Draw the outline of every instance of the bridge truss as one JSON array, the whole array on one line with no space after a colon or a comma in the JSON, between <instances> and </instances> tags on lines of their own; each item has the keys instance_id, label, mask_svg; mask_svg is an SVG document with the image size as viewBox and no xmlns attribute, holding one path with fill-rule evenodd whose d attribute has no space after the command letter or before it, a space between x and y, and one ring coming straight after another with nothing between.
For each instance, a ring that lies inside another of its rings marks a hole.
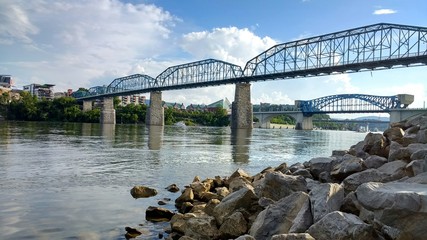
<instances>
[{"instance_id":1,"label":"bridge truss","mask_svg":"<svg viewBox=\"0 0 427 240\"><path fill-rule=\"evenodd\" d=\"M244 72L247 77L251 76L255 79L269 79L319 76L328 74L354 72L366 70L376 70L416 64L427 64L427 28L392 24L386 24L382 23L319 36L281 44L274 46L255 57L248 62L245 67Z\"/></svg>"},{"instance_id":2,"label":"bridge truss","mask_svg":"<svg viewBox=\"0 0 427 240\"><path fill-rule=\"evenodd\" d=\"M391 109L398 109L406 107L402 105L400 100L398 96L379 96L359 94L343 94L339 95L334 95L328 96L306 101L297 101L296 106L298 110L302 111L305 116L310 116L314 114L325 113L361 113L390 112Z\"/></svg>"},{"instance_id":3,"label":"bridge truss","mask_svg":"<svg viewBox=\"0 0 427 240\"><path fill-rule=\"evenodd\" d=\"M265 51L247 62L244 69L237 65L214 59L208 59L169 67L155 78L145 75L137 74L116 79L107 87L92 87L89 92L75 94L75 98L86 99L91 99L108 96L128 95L147 92L188 88L202 87L243 82L259 81L317 76L339 73L348 73L366 70L377 70L397 67L416 66L427 64L427 27L421 27L382 23L304 39L276 45Z\"/></svg>"}]
</instances>

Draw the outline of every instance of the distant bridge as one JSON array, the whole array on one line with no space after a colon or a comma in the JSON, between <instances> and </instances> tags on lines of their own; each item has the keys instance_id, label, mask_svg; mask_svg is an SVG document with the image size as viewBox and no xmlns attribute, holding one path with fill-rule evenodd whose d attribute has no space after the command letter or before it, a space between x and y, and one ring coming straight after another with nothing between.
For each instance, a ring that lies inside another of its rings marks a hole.
<instances>
[{"instance_id":1,"label":"distant bridge","mask_svg":"<svg viewBox=\"0 0 427 240\"><path fill-rule=\"evenodd\" d=\"M236 84L236 92L234 108L233 112L238 112L242 115L234 115L233 119L238 121L236 128L245 128L251 126L251 119L247 116L251 115L249 82L310 77L341 73L349 73L370 70L379 70L399 67L416 66L422 66L427 64L427 28L414 26L381 23L333 33L280 44L274 46L248 61L243 69L238 65L214 59L208 59L169 67L155 78L141 74L136 74L116 79L108 85L92 87L87 91L78 91L73 96L80 100L89 101L100 98L105 98L143 93L157 94L156 99L161 101L161 91L212 86L227 84ZM150 111L150 124L162 125L164 122L159 122L163 117L162 113ZM108 106L104 111L107 115L100 121L111 120L114 124L112 106ZM162 109L156 106L157 112ZM105 101L111 105L111 100ZM158 104L152 99L151 103ZM153 118L158 120L152 122Z\"/></svg>"},{"instance_id":2,"label":"distant bridge","mask_svg":"<svg viewBox=\"0 0 427 240\"><path fill-rule=\"evenodd\" d=\"M327 96L311 100L299 100L295 101L295 105L274 105L266 104L254 105L253 113L260 121L261 127L268 127L271 118L280 115L288 115L296 119L297 124L303 129L308 129L312 128L312 121L311 117L315 114L328 114L351 113L391 113L394 109L394 111L406 109L414 100L414 95L402 94L394 96L379 96L360 94L341 94L339 95L335 95Z\"/></svg>"}]
</instances>

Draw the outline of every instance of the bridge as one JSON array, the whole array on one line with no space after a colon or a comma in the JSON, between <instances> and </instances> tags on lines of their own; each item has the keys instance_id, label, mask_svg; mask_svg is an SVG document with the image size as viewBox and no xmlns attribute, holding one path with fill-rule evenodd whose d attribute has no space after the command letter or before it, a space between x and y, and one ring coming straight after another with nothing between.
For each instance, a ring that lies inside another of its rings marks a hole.
<instances>
[{"instance_id":1,"label":"bridge","mask_svg":"<svg viewBox=\"0 0 427 240\"><path fill-rule=\"evenodd\" d=\"M104 105L101 117L101 123L115 123L114 111L111 98L115 96L143 93L150 93L151 102L146 123L150 125L164 125L163 108L161 108L161 91L212 86L227 84L236 84L235 99L232 105L232 128L252 128L252 108L250 100L250 83L258 81L301 78L342 73L351 73L369 70L381 70L399 67L424 66L427 62L427 28L414 26L381 23L308 38L275 45L248 61L243 69L238 65L214 59L209 59L173 66L166 69L155 78L141 74L136 74L116 79L107 86L98 86L90 88L88 92L76 92L74 96L78 99L84 101L84 111L91 108L91 102L95 99L104 99Z\"/></svg>"},{"instance_id":2,"label":"bridge","mask_svg":"<svg viewBox=\"0 0 427 240\"><path fill-rule=\"evenodd\" d=\"M259 105L254 105L253 113L259 120L260 127L269 128L271 118L281 115L288 115L296 120L296 129L302 129L307 130L313 128L312 116L316 114L329 114L352 113L389 113L391 116L392 122L395 122L403 120L400 115L403 111L407 113L418 114L418 110L414 111L406 108L414 101L414 96L407 94L399 94L395 96L379 96L360 94L341 94L339 95L335 95L327 96L311 100L296 100L294 105L280 105L263 103ZM427 111L425 108L423 112Z\"/></svg>"}]
</instances>

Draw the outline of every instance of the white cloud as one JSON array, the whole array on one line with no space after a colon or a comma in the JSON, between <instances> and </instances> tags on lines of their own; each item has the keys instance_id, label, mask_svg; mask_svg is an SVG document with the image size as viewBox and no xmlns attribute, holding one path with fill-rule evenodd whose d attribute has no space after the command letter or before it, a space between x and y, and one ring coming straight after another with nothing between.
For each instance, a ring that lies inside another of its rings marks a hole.
<instances>
[{"instance_id":1,"label":"white cloud","mask_svg":"<svg viewBox=\"0 0 427 240\"><path fill-rule=\"evenodd\" d=\"M255 104L263 103L282 104L294 104L294 100L292 99L286 94L280 91L273 91L269 93L262 93L261 96L256 96L252 98L252 103Z\"/></svg>"},{"instance_id":2,"label":"white cloud","mask_svg":"<svg viewBox=\"0 0 427 240\"><path fill-rule=\"evenodd\" d=\"M393 14L397 13L397 11L392 9L380 9L376 10L372 13L375 15L382 15L389 14Z\"/></svg>"},{"instance_id":3,"label":"white cloud","mask_svg":"<svg viewBox=\"0 0 427 240\"><path fill-rule=\"evenodd\" d=\"M276 41L269 37L262 38L245 28L241 29L234 27L228 27L226 28L216 28L211 31L193 32L184 35L180 44L183 49L197 59L212 58L225 61L239 65L243 67L247 61L272 46L276 44Z\"/></svg>"},{"instance_id":4,"label":"white cloud","mask_svg":"<svg viewBox=\"0 0 427 240\"><path fill-rule=\"evenodd\" d=\"M163 54L167 54L174 49L170 42L173 26L180 20L169 13L153 5L123 3L117 0L69 1L65 0L51 1L40 0L24 1L7 0L0 3L0 49L1 53L8 51L12 54L0 55L0 60L4 65L5 71L16 78L19 86L41 79L41 83L50 83L57 84L57 90L64 90L71 87L75 89L80 86L89 87L96 83L102 82L105 84L110 82L116 77L133 74L135 70L149 70L143 64L150 58L155 58ZM159 65L161 69L167 67Z\"/></svg>"}]
</instances>

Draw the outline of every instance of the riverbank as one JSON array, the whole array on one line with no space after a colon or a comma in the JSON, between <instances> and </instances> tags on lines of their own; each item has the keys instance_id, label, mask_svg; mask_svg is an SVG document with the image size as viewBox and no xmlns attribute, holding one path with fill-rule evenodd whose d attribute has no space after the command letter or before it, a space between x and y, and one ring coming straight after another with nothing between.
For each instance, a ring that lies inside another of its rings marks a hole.
<instances>
[{"instance_id":1,"label":"riverbank","mask_svg":"<svg viewBox=\"0 0 427 240\"><path fill-rule=\"evenodd\" d=\"M174 201L178 213L158 206L149 207L146 211L146 218L151 221L162 221L166 218L170 223L167 239L347 239L422 239L426 236L427 216L427 134L427 115L393 125L383 133L368 133L364 140L352 146L347 150L335 150L330 157L317 157L303 163L297 163L289 166L285 163L275 167L269 167L252 176L240 169L227 177L215 177L202 180L196 176Z\"/></svg>"}]
</instances>

